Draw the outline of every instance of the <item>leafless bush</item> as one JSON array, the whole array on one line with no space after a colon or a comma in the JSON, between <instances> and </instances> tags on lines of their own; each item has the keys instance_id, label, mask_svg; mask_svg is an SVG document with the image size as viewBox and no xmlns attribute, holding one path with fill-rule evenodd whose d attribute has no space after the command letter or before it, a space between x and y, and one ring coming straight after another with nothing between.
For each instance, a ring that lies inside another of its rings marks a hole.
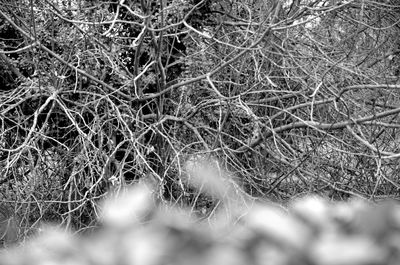
<instances>
[{"instance_id":1,"label":"leafless bush","mask_svg":"<svg viewBox=\"0 0 400 265\"><path fill-rule=\"evenodd\" d=\"M150 177L157 183L156 190L161 201L189 207L194 211L210 215L217 207L215 200L184 184L187 173L184 169L190 159L197 157L207 158L230 176L233 193L285 202L291 197L314 192L326 195L333 199L346 199L351 196L375 199L398 197L399 147L398 131L399 71L399 5L394 1L278 1L274 0L218 1L200 0L136 1L79 1L0 1L0 90L0 192L7 194L4 200L13 204L20 218L20 225L28 229L41 222L52 221L82 232L96 226L98 202L109 192L117 193L133 183Z\"/></svg>"}]
</instances>

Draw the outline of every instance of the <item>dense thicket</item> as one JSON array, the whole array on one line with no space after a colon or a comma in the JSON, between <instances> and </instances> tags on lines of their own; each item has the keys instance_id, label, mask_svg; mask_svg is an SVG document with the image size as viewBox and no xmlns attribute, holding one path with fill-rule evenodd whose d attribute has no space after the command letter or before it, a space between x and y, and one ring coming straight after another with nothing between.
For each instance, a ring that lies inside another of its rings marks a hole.
<instances>
[{"instance_id":1,"label":"dense thicket","mask_svg":"<svg viewBox=\"0 0 400 265\"><path fill-rule=\"evenodd\" d=\"M316 192L338 199L346 199L349 195L367 198L398 197L399 122L400 24L400 5L395 1L339 0L296 0L292 1L264 0L228 1L168 0L164 1L42 0L2 1L0 5L0 176L1 200L10 204L19 217L19 226L26 228L23 233L28 234L31 225L44 220L57 221L78 230L90 227L95 220L97 200L111 190L117 191L129 184L144 179L153 179L160 200L192 206L193 211L209 214L218 203L187 184L187 179L205 164L211 172L222 172L234 185L238 193L284 201L303 193Z\"/></svg>"}]
</instances>

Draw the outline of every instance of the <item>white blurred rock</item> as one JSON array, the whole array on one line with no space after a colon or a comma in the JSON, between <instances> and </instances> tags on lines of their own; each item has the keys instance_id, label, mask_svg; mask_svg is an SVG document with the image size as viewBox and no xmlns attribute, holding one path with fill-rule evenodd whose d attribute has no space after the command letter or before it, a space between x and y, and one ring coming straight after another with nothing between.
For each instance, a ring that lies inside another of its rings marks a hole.
<instances>
[{"instance_id":1,"label":"white blurred rock","mask_svg":"<svg viewBox=\"0 0 400 265\"><path fill-rule=\"evenodd\" d=\"M331 205L324 199L320 197L314 196L304 197L293 202L290 208L291 213L298 216L308 224L316 227L320 229L328 226L331 221L330 218Z\"/></svg>"},{"instance_id":2,"label":"white blurred rock","mask_svg":"<svg viewBox=\"0 0 400 265\"><path fill-rule=\"evenodd\" d=\"M310 228L300 221L290 216L281 209L272 206L260 205L255 205L245 217L245 222L250 228L260 232L268 239L281 243L286 244L297 249L302 249L307 243L312 235Z\"/></svg>"},{"instance_id":3,"label":"white blurred rock","mask_svg":"<svg viewBox=\"0 0 400 265\"><path fill-rule=\"evenodd\" d=\"M317 239L310 247L310 257L314 264L323 265L355 265L386 264L385 261L387 257L387 253L374 243L370 238L362 236L348 236L346 237L342 235L332 234L324 234L322 237Z\"/></svg>"},{"instance_id":4,"label":"white blurred rock","mask_svg":"<svg viewBox=\"0 0 400 265\"><path fill-rule=\"evenodd\" d=\"M139 224L146 221L147 217L154 211L156 205L153 199L152 192L147 185L141 184L125 191L118 195L108 199L103 203L101 221L108 227L118 229L122 229Z\"/></svg>"}]
</instances>

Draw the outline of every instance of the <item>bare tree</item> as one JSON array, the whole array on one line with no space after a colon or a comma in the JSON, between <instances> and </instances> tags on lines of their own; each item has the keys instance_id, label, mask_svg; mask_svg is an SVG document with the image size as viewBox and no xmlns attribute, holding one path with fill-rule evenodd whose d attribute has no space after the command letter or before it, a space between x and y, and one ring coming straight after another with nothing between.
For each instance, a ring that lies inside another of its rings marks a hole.
<instances>
[{"instance_id":1,"label":"bare tree","mask_svg":"<svg viewBox=\"0 0 400 265\"><path fill-rule=\"evenodd\" d=\"M1 189L8 192L5 199L18 202L16 210L25 216L21 222L31 223L44 218L55 219L77 229L88 227L94 219L97 201L109 190L118 190L142 178L156 180L159 198L211 209L210 200L200 197L183 183L188 174L184 169L187 162L196 159L212 161L234 180L235 186L253 196L262 196L283 200L307 192L322 192L336 198L351 195L373 198L398 196L398 126L399 52L399 6L393 1L308 1L304 0L286 1L269 0L223 1L196 0L142 1L71 1L40 0L36 1L0 1L0 59L3 63L1 77L0 121Z\"/></svg>"}]
</instances>

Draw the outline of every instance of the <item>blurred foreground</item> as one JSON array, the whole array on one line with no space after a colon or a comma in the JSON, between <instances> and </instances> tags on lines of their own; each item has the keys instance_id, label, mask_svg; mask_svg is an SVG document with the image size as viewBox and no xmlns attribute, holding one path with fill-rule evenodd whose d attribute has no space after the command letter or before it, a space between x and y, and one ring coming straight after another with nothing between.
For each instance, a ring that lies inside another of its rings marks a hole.
<instances>
[{"instance_id":1,"label":"blurred foreground","mask_svg":"<svg viewBox=\"0 0 400 265\"><path fill-rule=\"evenodd\" d=\"M93 264L97 265L126 264L152 265L163 264L271 264L275 265L292 264L354 265L361 264L400 264L400 207L393 202L388 202L378 205L372 205L358 200L334 204L317 197L308 197L295 201L286 209L268 204L254 203L245 207L231 206L228 219L221 209L214 217L200 222L192 220L186 211L164 206L157 206L150 190L146 185L139 185L115 198L109 199L103 204L101 221L102 226L89 235L78 236L53 228L44 228L36 237L20 246L3 250L0 257L0 264L14 265L31 264Z\"/></svg>"}]
</instances>

